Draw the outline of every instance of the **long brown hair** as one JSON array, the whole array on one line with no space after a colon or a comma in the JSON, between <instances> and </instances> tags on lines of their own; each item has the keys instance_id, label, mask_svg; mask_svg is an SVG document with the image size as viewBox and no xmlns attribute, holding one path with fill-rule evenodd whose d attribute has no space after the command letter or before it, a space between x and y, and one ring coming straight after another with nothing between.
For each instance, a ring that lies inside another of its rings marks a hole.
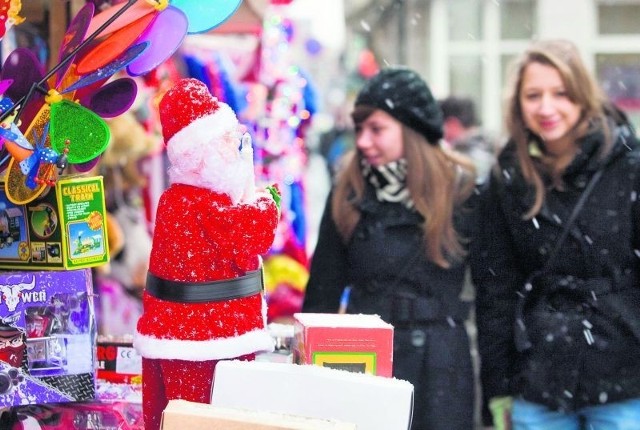
<instances>
[{"instance_id":1,"label":"long brown hair","mask_svg":"<svg viewBox=\"0 0 640 430\"><path fill-rule=\"evenodd\" d=\"M402 133L404 145L404 156L407 161L407 186L415 208L424 218L423 225L425 251L428 259L441 267L446 268L466 255L464 240L455 230L453 220L454 209L468 198L474 188L475 171L472 161L462 154L444 149L440 146L428 143L424 136L409 127L402 125ZM344 241L349 240L361 215L358 209L358 204L363 198L365 184L356 150L352 150L345 158L342 169L338 172L331 202L332 216ZM354 122L361 122L373 113L375 109L363 106L357 106L353 114Z\"/></svg>"},{"instance_id":2,"label":"long brown hair","mask_svg":"<svg viewBox=\"0 0 640 430\"><path fill-rule=\"evenodd\" d=\"M532 207L524 215L524 219L530 219L539 212L544 201L546 192L541 173L545 170L548 174L552 169L547 160L543 157L540 163L535 163L530 153L530 133L525 124L520 104L520 96L524 71L529 64L537 63L553 67L559 72L569 99L581 108L581 118L572 131L575 139L577 139L598 127L604 128L606 138L600 153L602 157L608 153L613 143L605 120L606 99L602 91L585 66L575 45L568 40L548 40L535 42L511 65L511 77L507 89L505 107L505 122L508 133L516 145L518 158L525 180L534 186L535 198ZM555 172L557 176L563 172Z\"/></svg>"}]
</instances>

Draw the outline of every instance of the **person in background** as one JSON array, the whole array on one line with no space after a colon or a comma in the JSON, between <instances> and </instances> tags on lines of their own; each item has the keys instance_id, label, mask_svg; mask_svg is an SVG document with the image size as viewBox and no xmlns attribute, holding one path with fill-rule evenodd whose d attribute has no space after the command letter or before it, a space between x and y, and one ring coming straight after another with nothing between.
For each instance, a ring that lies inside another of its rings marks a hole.
<instances>
[{"instance_id":1,"label":"person in background","mask_svg":"<svg viewBox=\"0 0 640 430\"><path fill-rule=\"evenodd\" d=\"M467 97L450 96L438 102L443 114L443 137L446 143L453 149L469 156L474 162L476 169L478 183L483 183L486 179L492 166L495 162L496 144L495 140L482 130L477 119L475 104L473 100Z\"/></svg>"},{"instance_id":2,"label":"person in background","mask_svg":"<svg viewBox=\"0 0 640 430\"><path fill-rule=\"evenodd\" d=\"M313 256L302 312L338 312L342 291L350 291L349 300L343 297L341 311L349 313L377 314L394 326L393 375L397 378L412 382L415 390L413 430L470 430L473 426L474 384L469 342L464 323L469 313L469 304L459 299L464 282L466 254L475 223L471 206L475 178L473 162L438 145L442 137L442 114L425 81L414 71L399 66L384 69L365 83L357 96L352 114L355 126L355 147L347 156L328 198L319 228L319 237Z\"/></svg>"},{"instance_id":3,"label":"person in background","mask_svg":"<svg viewBox=\"0 0 640 430\"><path fill-rule=\"evenodd\" d=\"M497 428L520 430L632 430L640 427L640 199L640 152L634 131L623 114L609 103L584 65L574 44L563 39L534 42L515 63L506 106L506 126L510 137L499 158L480 203L479 215L485 222L471 250L472 273L476 289L476 308L483 394ZM485 423L492 421L487 413Z\"/></svg>"},{"instance_id":4,"label":"person in background","mask_svg":"<svg viewBox=\"0 0 640 430\"><path fill-rule=\"evenodd\" d=\"M349 118L350 113L348 103L344 103L336 112L334 126L328 131L320 136L320 140L319 149L321 154L325 160L330 180L334 181L336 172L340 169L339 162L342 160L345 153L354 147L354 131Z\"/></svg>"},{"instance_id":5,"label":"person in background","mask_svg":"<svg viewBox=\"0 0 640 430\"><path fill-rule=\"evenodd\" d=\"M478 123L474 101L468 97L450 96L438 102L443 114L443 138L449 144L455 147L455 143L478 128Z\"/></svg>"}]
</instances>

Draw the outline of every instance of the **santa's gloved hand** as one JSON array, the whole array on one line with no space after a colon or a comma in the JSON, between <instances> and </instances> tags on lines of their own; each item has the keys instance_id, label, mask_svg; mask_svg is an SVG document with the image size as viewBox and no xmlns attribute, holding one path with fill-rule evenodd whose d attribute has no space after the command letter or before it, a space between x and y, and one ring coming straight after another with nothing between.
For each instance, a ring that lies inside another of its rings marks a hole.
<instances>
[{"instance_id":1,"label":"santa's gloved hand","mask_svg":"<svg viewBox=\"0 0 640 430\"><path fill-rule=\"evenodd\" d=\"M278 209L279 210L280 210L281 202L281 193L276 183L266 187L267 191L270 193Z\"/></svg>"},{"instance_id":2,"label":"santa's gloved hand","mask_svg":"<svg viewBox=\"0 0 640 430\"><path fill-rule=\"evenodd\" d=\"M510 396L500 396L491 398L489 402L489 409L492 415L495 430L512 430L511 413L513 405L513 398Z\"/></svg>"}]
</instances>

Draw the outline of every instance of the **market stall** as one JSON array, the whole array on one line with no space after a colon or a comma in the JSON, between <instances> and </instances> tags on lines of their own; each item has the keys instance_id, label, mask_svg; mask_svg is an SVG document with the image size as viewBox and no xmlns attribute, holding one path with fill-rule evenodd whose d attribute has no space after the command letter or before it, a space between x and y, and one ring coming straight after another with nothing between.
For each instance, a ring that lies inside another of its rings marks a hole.
<instances>
[{"instance_id":1,"label":"market stall","mask_svg":"<svg viewBox=\"0 0 640 430\"><path fill-rule=\"evenodd\" d=\"M201 403L210 403L211 383L216 362L235 359L282 364L278 371L297 372L297 364L315 364L308 354L293 354L294 320L299 313L308 275L308 213L306 201L307 132L320 101L311 76L295 59L292 44L297 24L287 15L290 1L210 3L184 0L73 1L57 6L6 1L0 75L0 168L2 172L0 194L0 335L5 341L0 356L0 427L5 428L119 428L126 429L159 428L162 414L148 411L167 399L143 394L142 379L166 388L180 380L182 392L167 397L189 399L198 386L207 384ZM375 379L361 381L411 397L411 387L380 380L386 367L367 365L358 371ZM379 364L389 360L389 327L385 327L386 354L369 346L365 354ZM328 421L337 417L305 412L295 408L271 412ZM228 291L203 300L193 299L193 286ZM410 420L410 401L399 402L400 420ZM219 160L190 163L211 149ZM316 346L298 335L298 347L309 352ZM336 368L354 366L354 362L328 361L323 365ZM203 194L196 176L211 176ZM202 363L212 366L196 384L192 379L204 368ZM191 293L174 297L176 285ZM348 415L342 428L355 428ZM272 370L257 368L267 379ZM310 44L306 48L316 53L319 46ZM235 288L248 289L238 297ZM178 368L168 362L183 360ZM168 377L170 370L184 374Z\"/></svg>"}]
</instances>

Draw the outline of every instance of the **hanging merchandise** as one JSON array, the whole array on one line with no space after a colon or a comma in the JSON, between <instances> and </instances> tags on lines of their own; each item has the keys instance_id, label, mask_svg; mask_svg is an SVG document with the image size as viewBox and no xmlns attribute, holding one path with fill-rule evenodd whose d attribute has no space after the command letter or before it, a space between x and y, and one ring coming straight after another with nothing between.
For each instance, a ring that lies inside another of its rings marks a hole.
<instances>
[{"instance_id":1,"label":"hanging merchandise","mask_svg":"<svg viewBox=\"0 0 640 430\"><path fill-rule=\"evenodd\" d=\"M309 277L308 268L293 258L283 253L269 256L265 261L264 265L265 283L265 291L269 304L267 311L267 315L269 322L285 316L291 316L300 311L303 302L305 287Z\"/></svg>"},{"instance_id":2,"label":"hanging merchandise","mask_svg":"<svg viewBox=\"0 0 640 430\"><path fill-rule=\"evenodd\" d=\"M135 107L123 114L107 121L111 132L111 141L100 162L99 171L105 178L105 197L109 214L108 219L113 222L108 224L111 259L107 267L96 272L95 288L100 298L99 303L102 314L110 317L100 319L99 334L113 336L130 335L135 332L135 328L142 311L141 297L146 277L151 246L151 236L144 214L141 190L147 185L147 179L142 173L139 167L141 161L157 150L158 142L144 128L135 115ZM113 231L120 232L120 244L114 237Z\"/></svg>"},{"instance_id":3,"label":"hanging merchandise","mask_svg":"<svg viewBox=\"0 0 640 430\"><path fill-rule=\"evenodd\" d=\"M9 128L0 128L0 134L5 141L3 161L8 165L5 180L5 190L8 198L15 204L23 204L34 200L55 183L58 174L66 168L68 163L92 166L105 149L109 138L108 128L100 116L108 117L118 115L127 110L135 98L136 86L132 79L126 78L103 85L109 77L135 59L146 48L146 44L135 45L110 63L84 76L77 76L73 62L74 56L70 55L80 47L93 12L93 5L88 4L78 14L69 27L65 39L66 43L60 48L60 58L67 59L46 76L38 74L43 68L29 50L17 49L9 55L1 74L3 79L11 79L18 90L28 92L24 94L10 93L19 100L20 110L16 117L26 111L33 117L21 117L24 133L13 122ZM35 98L30 97L36 91L46 96ZM90 106L98 107L99 113L89 110ZM38 79L29 82L24 79ZM82 171L84 166L77 166Z\"/></svg>"},{"instance_id":4,"label":"hanging merchandise","mask_svg":"<svg viewBox=\"0 0 640 430\"><path fill-rule=\"evenodd\" d=\"M291 47L295 34L295 22L287 17L288 2L272 2L264 14L261 45L259 82L249 86L247 99L249 104L242 117L251 120L254 129L258 178L262 182L275 182L282 185L282 215L272 253L266 258L265 269L281 267L279 264L269 264L269 258L285 256L307 269L306 243L307 227L304 174L307 164L306 143L306 132L316 108L316 98L308 76L293 61ZM268 293L267 300L271 309L270 320L290 316L296 311L302 290L287 283L278 283ZM281 279L277 273L272 273L270 279Z\"/></svg>"},{"instance_id":5,"label":"hanging merchandise","mask_svg":"<svg viewBox=\"0 0 640 430\"><path fill-rule=\"evenodd\" d=\"M178 56L175 55L148 73L138 78L138 96L133 108L136 119L143 125L147 133L155 138L157 143L156 151L138 162L139 171L146 177L146 183L141 192L146 221L152 231L155 224L155 218L158 201L162 193L167 186L168 180L166 173L166 159L161 134L161 129L158 111L158 104L163 94L178 80L184 77L182 64Z\"/></svg>"},{"instance_id":6,"label":"hanging merchandise","mask_svg":"<svg viewBox=\"0 0 640 430\"><path fill-rule=\"evenodd\" d=\"M11 83L5 92L19 99L15 104L9 96L0 133L3 140L2 155L2 166L6 168L0 200L3 208L12 217L14 229L10 236L11 242L1 248L0 267L15 268L68 269L104 265L109 259L102 181L100 177L71 177L58 181L58 176L71 164L80 172L95 163L108 144L109 131L102 117L115 116L127 110L136 94L136 86L130 78L119 79L103 85L110 76L138 55L146 46L138 44L107 66L82 77L74 73L73 55L66 55L80 47L93 11L93 5L86 5L69 26L65 42L60 49L60 58L67 58L47 76L42 75L42 66L30 50L18 48L9 55L1 73L4 82ZM30 97L36 90L45 97ZM20 95L16 90L27 91Z\"/></svg>"},{"instance_id":7,"label":"hanging merchandise","mask_svg":"<svg viewBox=\"0 0 640 430\"><path fill-rule=\"evenodd\" d=\"M245 110L247 104L246 99L246 87L235 79L233 70L234 66L224 52L187 44L183 49L183 58L187 71L188 76L202 81L218 99L228 104L234 111L239 112Z\"/></svg>"},{"instance_id":8,"label":"hanging merchandise","mask_svg":"<svg viewBox=\"0 0 640 430\"><path fill-rule=\"evenodd\" d=\"M180 9L168 5L167 0L158 2L148 1L129 2L123 5L116 5L97 15L90 22L88 32L92 34L100 29L97 46L93 46L77 63L77 72L82 75L104 66L126 51L133 43L138 44L148 42L151 46L138 58L127 65L127 72L134 76L141 75L151 70L159 65L172 55L182 42L187 33L189 24L187 16ZM124 14L117 16L123 10L125 5L132 5Z\"/></svg>"},{"instance_id":9,"label":"hanging merchandise","mask_svg":"<svg viewBox=\"0 0 640 430\"><path fill-rule=\"evenodd\" d=\"M196 2L183 1L173 6L166 0L132 0L109 8L94 17L94 5L88 2L79 12L70 24L59 52L59 64L45 75L37 59L27 49L18 49L10 54L2 69L1 79L13 82L6 94L11 102L18 100L13 108L3 114L2 121L18 110L16 117L20 122L0 129L0 135L5 142L0 159L0 165L8 167L5 189L10 200L16 204L29 203L55 184L57 176L71 163L80 171L87 171L97 163L109 140L109 130L102 119L117 116L129 108L136 95L136 83L129 78L122 78L106 83L113 74L126 68L127 73L134 76L148 72L170 57L180 45L188 31L202 31L202 22L193 30L189 20L197 12L203 12ZM218 25L229 16L217 10L215 17L209 17L207 29ZM228 14L234 11L239 2L227 2Z\"/></svg>"},{"instance_id":10,"label":"hanging merchandise","mask_svg":"<svg viewBox=\"0 0 640 430\"><path fill-rule=\"evenodd\" d=\"M14 252L11 264L24 268L24 272L7 273L2 277L3 307L10 312L0 315L2 331L10 332L20 349L19 354L7 347L0 359L0 376L5 375L8 385L0 390L0 404L5 406L84 401L95 399L95 337L93 276L91 270L79 268L105 265L109 261L107 223L101 177L85 175L100 160L110 143L111 132L105 120L117 117L129 110L138 92L138 84L130 77L146 74L172 55L188 33L206 30L220 24L238 7L241 1L207 2L179 0L127 0L94 16L95 4L89 3L81 8L68 27L58 54L58 64L46 73L43 65L29 49L16 49L7 56L0 71L0 169L3 173L0 197L0 259ZM86 403L50 409L52 413L64 415L63 428L87 421L102 428L102 418L120 428L135 428L119 425L122 418L106 414L103 405ZM2 36L9 25L17 24L20 1L1 1ZM36 411L34 406L23 415L12 409L0 415L0 427L7 428L37 421L30 419L28 411Z\"/></svg>"},{"instance_id":11,"label":"hanging merchandise","mask_svg":"<svg viewBox=\"0 0 640 430\"><path fill-rule=\"evenodd\" d=\"M150 48L139 58L126 67L130 75L141 75L160 65L173 54L183 41L185 35L205 32L221 24L233 14L240 4L242 0L231 0L213 3L194 0L130 0L125 3L115 5L97 15L92 19L88 29L89 33L99 32L100 43L91 49L85 57L78 62L79 73L86 73L93 69L103 66L114 59L134 43L150 42Z\"/></svg>"}]
</instances>

